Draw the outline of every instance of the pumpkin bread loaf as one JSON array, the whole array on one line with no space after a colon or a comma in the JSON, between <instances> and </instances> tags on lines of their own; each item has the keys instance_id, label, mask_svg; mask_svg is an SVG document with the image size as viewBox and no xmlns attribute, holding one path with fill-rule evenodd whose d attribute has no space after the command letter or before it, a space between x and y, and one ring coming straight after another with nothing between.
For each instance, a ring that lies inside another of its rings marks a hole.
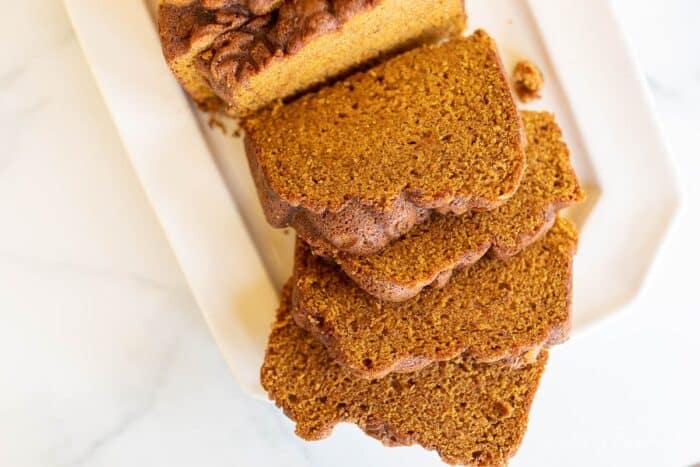
<instances>
[{"instance_id":1,"label":"pumpkin bread loaf","mask_svg":"<svg viewBox=\"0 0 700 467\"><path fill-rule=\"evenodd\" d=\"M546 236L518 255L506 260L487 257L459 273L444 287L427 289L413 299L399 303L384 302L364 292L336 266L312 254L303 241L298 241L295 259L294 320L323 343L334 358L361 378L380 378L392 372L412 372L437 361L449 360L463 353L480 362L501 362L516 367L532 360L541 348L560 343L568 337L570 322L572 260L576 247L577 237L573 223L560 218Z\"/></svg>"},{"instance_id":2,"label":"pumpkin bread loaf","mask_svg":"<svg viewBox=\"0 0 700 467\"><path fill-rule=\"evenodd\" d=\"M461 215L434 215L427 221L419 225L375 255L361 256L339 253L334 258L348 276L367 292L383 300L402 301L413 297L430 284L441 286L447 282L455 269L471 265L489 251L500 259L516 254L542 236L553 225L557 211L583 199L583 192L570 163L568 148L561 138L561 131L551 114L544 112L522 112L527 138L527 168L519 189L510 200L495 210Z\"/></svg>"},{"instance_id":3,"label":"pumpkin bread loaf","mask_svg":"<svg viewBox=\"0 0 700 467\"><path fill-rule=\"evenodd\" d=\"M457 38L443 44L423 46L285 105L261 112L242 122L246 130L246 151L267 218L274 227L293 226L316 252L326 254L332 249L358 255L373 254L426 218L432 210L462 214L473 209L493 209L504 203L518 188L525 166L524 131L493 40L482 30L470 36Z\"/></svg>"},{"instance_id":4,"label":"pumpkin bread loaf","mask_svg":"<svg viewBox=\"0 0 700 467\"><path fill-rule=\"evenodd\" d=\"M305 0L162 0L158 12L159 33L165 57L173 72L195 101L208 107L219 107L222 102L228 103L230 114L240 116L264 107L279 99L291 96L380 56L457 34L465 27L464 0Z\"/></svg>"},{"instance_id":5,"label":"pumpkin bread loaf","mask_svg":"<svg viewBox=\"0 0 700 467\"><path fill-rule=\"evenodd\" d=\"M532 363L515 368L500 363L490 364L477 363L465 354L450 361L437 363L412 374L394 374L379 380L370 381L357 378L330 358L321 344L295 325L290 315L290 287L286 286L282 295L282 302L268 344L265 360L261 370L261 381L269 396L296 424L296 433L306 440L317 440L328 436L336 424L342 422L355 423L369 435L388 445L403 445L418 444L430 450L436 450L446 463L476 466L503 465L514 454L522 440L528 421L528 413L547 359L547 352L543 351Z\"/></svg>"}]
</instances>

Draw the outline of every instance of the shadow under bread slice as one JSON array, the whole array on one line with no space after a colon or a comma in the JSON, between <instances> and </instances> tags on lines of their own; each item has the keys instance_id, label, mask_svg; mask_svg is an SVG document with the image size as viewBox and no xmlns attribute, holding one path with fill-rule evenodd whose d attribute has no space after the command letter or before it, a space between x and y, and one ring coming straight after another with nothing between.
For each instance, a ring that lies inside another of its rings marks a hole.
<instances>
[{"instance_id":1,"label":"shadow under bread slice","mask_svg":"<svg viewBox=\"0 0 700 467\"><path fill-rule=\"evenodd\" d=\"M398 303L381 301L363 291L335 265L311 253L307 245L298 239L295 256L294 320L326 346L330 354L340 363L362 378L381 378L389 373L415 371L436 361L449 360L463 353L480 362L502 362L515 367L533 359L541 348L560 343L568 337L570 324L572 265L577 243L577 236L574 225L568 220L558 219L552 229L541 239L519 254L505 260L488 257L457 273L444 288L428 288L413 299Z\"/></svg>"},{"instance_id":2,"label":"shadow under bread slice","mask_svg":"<svg viewBox=\"0 0 700 467\"><path fill-rule=\"evenodd\" d=\"M405 445L418 444L429 450L436 450L446 463L479 466L503 465L518 449L527 426L529 411L547 360L547 351L541 352L533 362L515 369L501 363L488 364L478 363L467 355L458 356L451 361L436 363L412 374L393 374L382 379L371 381L357 378L331 359L322 345L294 323L290 315L291 299L291 282L283 290L282 301L269 341L261 373L261 381L270 398L295 422L297 435L307 440L317 440L328 436L337 423L348 422L358 425L364 432L388 445Z\"/></svg>"},{"instance_id":3,"label":"shadow under bread slice","mask_svg":"<svg viewBox=\"0 0 700 467\"><path fill-rule=\"evenodd\" d=\"M348 276L367 292L381 299L391 301L404 301L416 295L425 287L432 284L440 286L447 282L455 269L473 264L488 252L501 259L516 254L542 236L553 224L558 211L583 199L584 195L570 162L569 150L562 138L562 133L551 113L526 111L521 113L527 139L527 168L518 191L503 205L491 211L470 213L461 216L451 215L435 215L377 253L369 256L359 256L338 252L334 258Z\"/></svg>"},{"instance_id":4,"label":"shadow under bread slice","mask_svg":"<svg viewBox=\"0 0 700 467\"><path fill-rule=\"evenodd\" d=\"M319 253L342 251L359 255L373 254L426 218L432 212L463 214L469 211L494 209L510 198L519 186L525 168L524 131L494 41L480 29L470 36L455 38L445 43L420 47L393 58L365 72L357 73L335 84L244 120L246 153L267 219L275 227L290 226Z\"/></svg>"}]
</instances>

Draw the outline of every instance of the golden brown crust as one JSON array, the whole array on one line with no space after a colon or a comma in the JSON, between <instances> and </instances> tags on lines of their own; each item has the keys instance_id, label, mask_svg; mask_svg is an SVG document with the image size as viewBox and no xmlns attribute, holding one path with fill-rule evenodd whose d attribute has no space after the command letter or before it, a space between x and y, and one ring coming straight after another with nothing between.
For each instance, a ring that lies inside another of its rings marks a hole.
<instances>
[{"instance_id":1,"label":"golden brown crust","mask_svg":"<svg viewBox=\"0 0 700 467\"><path fill-rule=\"evenodd\" d=\"M425 290L415 298L401 303L382 302L363 291L334 265L312 255L305 243L298 241L295 259L294 320L323 343L334 358L362 378L378 378L393 372L415 371L433 362L448 360L464 352L480 362L504 361L517 367L542 348L561 342L567 338L570 327L572 264L577 238L574 225L560 218L547 236L507 261L488 256L457 275L443 288Z\"/></svg>"},{"instance_id":2,"label":"golden brown crust","mask_svg":"<svg viewBox=\"0 0 700 467\"><path fill-rule=\"evenodd\" d=\"M371 69L292 102L260 113L244 121L248 156L268 220L276 227L301 226L298 232L319 253L327 254L335 250L358 255L372 254L407 232L431 210L463 214L468 211L494 209L511 197L518 187L525 168L524 131L494 43L484 31L478 31L471 36L413 50Z\"/></svg>"},{"instance_id":3,"label":"golden brown crust","mask_svg":"<svg viewBox=\"0 0 700 467\"><path fill-rule=\"evenodd\" d=\"M559 210L582 200L584 195L570 162L568 147L562 140L561 131L551 114L544 112L522 112L528 142L526 150L528 160L526 173L516 194L506 203L495 210L460 216L449 215L445 216L435 215L386 247L378 254L361 257L339 252L333 257L348 276L367 292L382 300L402 301L415 297L426 285L442 286L447 283L454 270L473 264L490 250L498 259L514 255L537 240L551 228Z\"/></svg>"},{"instance_id":4,"label":"golden brown crust","mask_svg":"<svg viewBox=\"0 0 700 467\"><path fill-rule=\"evenodd\" d=\"M287 61L316 39L341 30L348 21L377 8L388 0L164 0L159 7L158 20L161 40L165 57L178 78L198 103L208 105L219 98L228 103L232 114L241 115L271 103L275 99L289 97L288 94L272 95L260 86L287 88L272 82L283 78L272 73L267 81L253 82L262 72ZM349 59L350 63L327 76L322 66L315 70L317 77L295 76L299 86L321 82L364 61L403 46L417 37L403 37L391 31L396 38L393 42L389 40L385 49L371 51L371 44L357 44L367 50L351 54L346 50L338 51L344 56L335 60ZM431 24L429 20L418 17L413 21L425 23L425 30L417 29L416 36L426 33L425 39L439 37L458 32L453 22L459 21L464 25L464 9L459 17L443 18L444 24ZM334 54L333 46L340 43L331 41L326 54ZM435 8L440 8L444 0L435 0ZM350 58L355 55L362 60L355 62ZM303 91L289 84L289 89ZM458 0L448 0L456 5Z\"/></svg>"},{"instance_id":5,"label":"golden brown crust","mask_svg":"<svg viewBox=\"0 0 700 467\"><path fill-rule=\"evenodd\" d=\"M437 452L446 463L479 466L502 465L515 454L526 430L529 410L547 360L547 352L543 351L533 362L515 369L502 364L480 364L463 355L448 362L436 363L413 374L396 374L372 381L358 379L330 359L321 345L294 324L289 314L291 283L283 290L282 301L268 344L265 360L261 370L261 382L271 398L296 424L296 433L306 440L317 440L328 436L336 424L342 422L355 423L368 434L391 446L417 444Z\"/></svg>"}]
</instances>

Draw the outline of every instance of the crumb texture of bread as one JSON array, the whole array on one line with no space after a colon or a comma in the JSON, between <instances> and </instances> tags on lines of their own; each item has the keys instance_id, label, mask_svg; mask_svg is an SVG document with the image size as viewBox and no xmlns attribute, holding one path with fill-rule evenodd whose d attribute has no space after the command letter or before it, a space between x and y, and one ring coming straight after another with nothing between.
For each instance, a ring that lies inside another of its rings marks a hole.
<instances>
[{"instance_id":1,"label":"crumb texture of bread","mask_svg":"<svg viewBox=\"0 0 700 467\"><path fill-rule=\"evenodd\" d=\"M494 209L508 200L518 188L525 168L524 129L493 41L483 30L469 36L418 48L287 104L263 111L243 121L246 132L246 149L268 220L276 227L292 226L315 250L334 249L360 255L373 254L426 218L429 210L460 215L469 211Z\"/></svg>"},{"instance_id":2,"label":"crumb texture of bread","mask_svg":"<svg viewBox=\"0 0 700 467\"><path fill-rule=\"evenodd\" d=\"M442 288L428 288L413 299L398 303L384 302L364 292L335 265L311 254L302 240L297 242L294 273L295 280L293 316L297 323L324 344L332 356L356 375L363 378L380 378L392 372L411 372L437 361L449 360L463 353L481 362L502 361L516 367L531 359L541 349L564 341L568 336L571 323L571 290L573 258L577 243L577 236L574 225L569 220L559 219L543 238L519 254L505 260L488 256L458 273Z\"/></svg>"},{"instance_id":3,"label":"crumb texture of bread","mask_svg":"<svg viewBox=\"0 0 700 467\"><path fill-rule=\"evenodd\" d=\"M364 432L388 445L407 445L418 444L429 450L435 450L446 463L474 466L504 465L519 447L527 426L529 411L547 360L547 352L543 350L533 362L516 369L502 364L480 364L466 356L460 356L448 362L437 363L412 374L397 374L373 381L358 379L329 358L325 350L315 339L295 325L290 315L291 289L289 284L283 291L281 304L269 341L261 373L261 381L270 398L296 423L296 434L307 440L317 440L328 436L336 424L346 422L357 424Z\"/></svg>"},{"instance_id":4,"label":"crumb texture of bread","mask_svg":"<svg viewBox=\"0 0 700 467\"><path fill-rule=\"evenodd\" d=\"M521 101L526 103L540 97L540 92L544 84L544 78L542 73L538 67L532 62L528 60L521 60L516 63L513 72L513 83L516 93Z\"/></svg>"},{"instance_id":5,"label":"crumb texture of bread","mask_svg":"<svg viewBox=\"0 0 700 467\"><path fill-rule=\"evenodd\" d=\"M562 140L562 134L551 113L525 111L522 115L527 137L527 168L519 189L513 197L497 209L458 216L452 215L434 215L427 221L418 225L375 255L361 256L339 253L334 258L348 276L367 292L382 300L401 301L412 298L428 285L444 285L455 269L471 265L489 251L499 258L505 258L516 254L545 234L554 223L557 211L583 200L584 194L571 165L568 147Z\"/></svg>"},{"instance_id":6,"label":"crumb texture of bread","mask_svg":"<svg viewBox=\"0 0 700 467\"><path fill-rule=\"evenodd\" d=\"M463 30L466 19L463 0L313 0L164 0L159 7L158 22L164 54L171 68L185 88L198 103L209 106L221 101L227 103L229 113L239 117L269 105L278 99L289 97L378 57L423 43L430 42L456 34Z\"/></svg>"}]
</instances>

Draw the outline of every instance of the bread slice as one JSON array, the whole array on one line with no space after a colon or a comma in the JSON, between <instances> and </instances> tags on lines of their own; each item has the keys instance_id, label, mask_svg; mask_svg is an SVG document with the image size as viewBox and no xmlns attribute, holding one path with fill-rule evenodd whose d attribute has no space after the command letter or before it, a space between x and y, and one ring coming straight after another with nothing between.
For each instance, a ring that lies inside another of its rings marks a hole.
<instances>
[{"instance_id":1,"label":"bread slice","mask_svg":"<svg viewBox=\"0 0 700 467\"><path fill-rule=\"evenodd\" d=\"M515 367L531 360L541 348L559 343L568 337L570 322L572 264L577 238L573 224L560 218L546 236L520 254L506 260L487 257L456 275L443 289L427 289L413 299L399 303L384 302L364 292L336 266L313 255L303 242L298 241L295 259L294 320L324 344L334 358L361 378L380 378L392 372L416 371L436 361L450 360L463 353L480 362L502 361Z\"/></svg>"},{"instance_id":2,"label":"bread slice","mask_svg":"<svg viewBox=\"0 0 700 467\"><path fill-rule=\"evenodd\" d=\"M158 15L159 30L165 58L172 70L195 101L208 106L219 106L220 99L228 103L230 113L237 116L246 114L266 106L279 99L291 96L380 56L459 33L465 26L464 0L309 0L161 0Z\"/></svg>"},{"instance_id":3,"label":"bread slice","mask_svg":"<svg viewBox=\"0 0 700 467\"><path fill-rule=\"evenodd\" d=\"M267 218L274 227L293 226L316 252L326 254L334 250L360 255L373 254L426 218L432 210L462 214L473 209L493 209L504 203L518 188L525 166L524 131L493 40L482 30L470 36L457 38L443 44L425 46L400 55L366 72L356 74L336 84L245 120L247 155Z\"/></svg>"},{"instance_id":4,"label":"bread slice","mask_svg":"<svg viewBox=\"0 0 700 467\"><path fill-rule=\"evenodd\" d=\"M417 444L437 452L446 463L479 466L503 465L517 450L527 426L529 410L547 359L547 352L543 351L532 363L516 369L503 364L479 364L467 356L459 356L449 362L436 363L413 374L394 374L380 380L369 381L357 378L330 358L323 347L315 339L295 325L290 315L290 287L286 286L282 295L282 302L269 341L265 359L261 371L261 381L269 396L296 424L296 434L307 440L317 440L328 436L336 423L349 422L356 424L369 435L388 445L404 445Z\"/></svg>"},{"instance_id":5,"label":"bread slice","mask_svg":"<svg viewBox=\"0 0 700 467\"><path fill-rule=\"evenodd\" d=\"M583 199L584 195L570 162L568 148L561 138L561 131L551 114L544 112L522 112L527 138L527 168L519 189L509 201L495 210L464 215L434 215L427 221L419 225L375 255L361 257L341 252L334 258L348 276L367 292L383 300L402 301L413 297L430 284L441 286L447 282L455 269L473 264L489 251L498 258L505 258L516 254L545 234L554 223L557 211Z\"/></svg>"}]
</instances>

